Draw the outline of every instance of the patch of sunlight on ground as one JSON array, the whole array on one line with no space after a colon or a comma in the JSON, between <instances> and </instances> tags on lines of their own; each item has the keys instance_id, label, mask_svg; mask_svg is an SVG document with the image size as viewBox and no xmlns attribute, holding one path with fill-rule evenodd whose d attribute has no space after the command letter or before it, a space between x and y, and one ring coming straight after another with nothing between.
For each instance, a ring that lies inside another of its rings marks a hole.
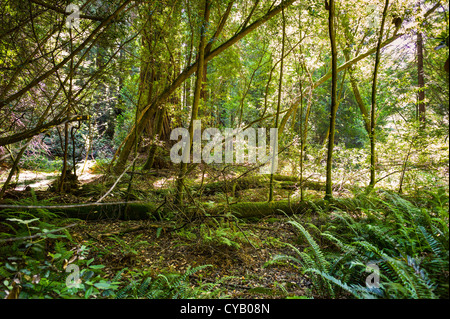
<instances>
[{"instance_id":1,"label":"patch of sunlight on ground","mask_svg":"<svg viewBox=\"0 0 450 319\"><path fill-rule=\"evenodd\" d=\"M20 191L24 190L28 186L36 190L46 190L53 181L60 175L60 171L50 172L44 172L20 169L18 181L16 176L12 177L11 183L18 183L14 190ZM94 160L88 160L88 161L77 164L77 174L78 180L82 183L86 183L94 179L100 175L96 174L92 174L91 168L95 165L96 161ZM0 174L0 184L2 187L6 180L10 170L3 170Z\"/></svg>"}]
</instances>

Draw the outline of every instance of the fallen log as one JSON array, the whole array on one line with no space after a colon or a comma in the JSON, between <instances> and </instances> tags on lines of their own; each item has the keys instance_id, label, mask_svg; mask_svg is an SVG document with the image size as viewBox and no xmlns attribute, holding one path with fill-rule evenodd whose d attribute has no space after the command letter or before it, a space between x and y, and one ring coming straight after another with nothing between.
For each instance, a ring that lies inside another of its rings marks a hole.
<instances>
[{"instance_id":1,"label":"fallen log","mask_svg":"<svg viewBox=\"0 0 450 319\"><path fill-rule=\"evenodd\" d=\"M266 176L254 176L250 177L245 177L229 181L221 181L213 182L201 185L197 184L193 185L186 185L192 193L192 195L196 195L200 194L208 196L218 193L231 193L234 197L235 192L250 189L254 189L267 187L268 179ZM300 188L300 182L299 178L292 176L278 175L274 175L274 179L276 183L275 187L283 189L296 189ZM322 183L314 181L303 181L303 187L306 189L321 191L325 189L325 185ZM177 191L173 188L168 188L164 189L156 189L152 191L157 194L164 194L173 193Z\"/></svg>"},{"instance_id":2,"label":"fallen log","mask_svg":"<svg viewBox=\"0 0 450 319\"><path fill-rule=\"evenodd\" d=\"M52 212L59 213L64 217L75 218L86 220L111 219L130 220L145 220L157 214L158 206L156 203L132 203L121 203L117 204L107 203L111 205L93 205L87 206L52 209L48 209Z\"/></svg>"},{"instance_id":3,"label":"fallen log","mask_svg":"<svg viewBox=\"0 0 450 319\"><path fill-rule=\"evenodd\" d=\"M280 200L282 201L266 202L241 202L229 205L228 207L222 205L209 209L208 213L213 213L227 211L227 210L234 216L240 218L260 218L271 215L286 215L303 214L309 212L316 212L317 209L326 209L330 204L323 200L318 200L314 202L308 201L294 201Z\"/></svg>"},{"instance_id":4,"label":"fallen log","mask_svg":"<svg viewBox=\"0 0 450 319\"><path fill-rule=\"evenodd\" d=\"M160 216L171 212L171 208L163 205L151 202L144 203L139 202L119 203L98 203L84 204L64 205L42 206L25 206L3 205L2 208L15 209L45 209L64 218L75 218L85 220L116 219L123 220L147 220L153 217L159 218ZM270 215L278 215L282 214L286 215L301 214L308 212L315 212L318 208L325 209L329 204L323 200L298 202L300 201L292 201L283 200L271 202L241 202L232 204L228 206L225 204L218 204L214 206L207 204L203 204L204 211L211 215L225 215L228 211L234 216L240 218L261 218ZM186 213L199 208L183 208Z\"/></svg>"},{"instance_id":5,"label":"fallen log","mask_svg":"<svg viewBox=\"0 0 450 319\"><path fill-rule=\"evenodd\" d=\"M108 203L91 203L81 204L59 205L26 205L0 205L0 209L17 210L35 210L44 209L50 212L54 213L63 218L75 218L85 220L112 219L133 220L142 220L147 219L152 216L156 216L162 207L156 203L149 202L145 203L139 202L112 202Z\"/></svg>"}]
</instances>

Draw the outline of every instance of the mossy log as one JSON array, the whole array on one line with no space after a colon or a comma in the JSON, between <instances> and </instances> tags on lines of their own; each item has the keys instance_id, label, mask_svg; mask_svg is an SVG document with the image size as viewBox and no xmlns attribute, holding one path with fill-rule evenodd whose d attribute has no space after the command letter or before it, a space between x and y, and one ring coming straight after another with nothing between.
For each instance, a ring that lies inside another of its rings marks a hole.
<instances>
[{"instance_id":1,"label":"mossy log","mask_svg":"<svg viewBox=\"0 0 450 319\"><path fill-rule=\"evenodd\" d=\"M215 207L209 210L209 213L221 212L229 209L232 215L239 218L261 218L270 215L284 215L303 214L309 212L315 212L317 208L325 209L329 204L323 200L319 200L314 202L305 201L301 202L299 201L291 202L293 201L281 200L283 201L265 202L241 202L232 204L227 207L223 205Z\"/></svg>"},{"instance_id":2,"label":"mossy log","mask_svg":"<svg viewBox=\"0 0 450 319\"><path fill-rule=\"evenodd\" d=\"M236 192L249 189L254 189L267 187L269 180L267 176L253 176L251 177L245 177L234 180L213 182L201 185L197 184L187 186L194 195L200 193L207 196L213 195L220 192L225 193L231 193L233 197ZM275 187L282 189L296 189L300 187L300 181L297 177L280 175L274 175L274 179L276 183ZM303 188L320 191L325 189L324 184L316 181L303 181ZM159 194L174 193L175 189L168 188L170 189L159 189L153 191Z\"/></svg>"},{"instance_id":3,"label":"mossy log","mask_svg":"<svg viewBox=\"0 0 450 319\"><path fill-rule=\"evenodd\" d=\"M156 214L160 205L153 203L134 203L110 203L75 205L61 205L61 207L52 206L52 207L46 209L52 212L59 214L61 217L74 218L85 220L115 219L128 220L145 220Z\"/></svg>"},{"instance_id":4,"label":"mossy log","mask_svg":"<svg viewBox=\"0 0 450 319\"><path fill-rule=\"evenodd\" d=\"M231 192L233 193L237 191L248 189L256 188L260 188L264 186L260 178L256 177L246 177L235 180L227 181L221 181L209 183L202 185L196 185L192 187L193 190L199 192L200 190L203 195L213 195L219 192Z\"/></svg>"},{"instance_id":5,"label":"mossy log","mask_svg":"<svg viewBox=\"0 0 450 319\"><path fill-rule=\"evenodd\" d=\"M66 218L76 218L84 220L119 219L122 220L145 220L153 217L157 217L171 212L169 206L159 204L150 202L146 203L139 203L132 202L128 203L101 203L47 206L19 206L9 205L8 209L33 209L42 208ZM318 208L326 210L329 204L323 200L298 202L294 201L281 200L272 202L241 202L232 204L228 206L225 204L218 204L214 206L207 204L203 205L204 210L211 215L221 215L229 212L234 216L240 218L261 218L270 215L285 215L302 214L308 212L314 213ZM187 212L197 208L192 207L183 209Z\"/></svg>"}]
</instances>

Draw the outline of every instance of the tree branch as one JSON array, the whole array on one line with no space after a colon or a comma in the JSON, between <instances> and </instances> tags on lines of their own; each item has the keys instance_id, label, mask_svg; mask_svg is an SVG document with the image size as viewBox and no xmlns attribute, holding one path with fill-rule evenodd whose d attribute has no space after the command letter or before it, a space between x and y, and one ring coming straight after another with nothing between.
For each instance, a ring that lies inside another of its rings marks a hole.
<instances>
[{"instance_id":1,"label":"tree branch","mask_svg":"<svg viewBox=\"0 0 450 319\"><path fill-rule=\"evenodd\" d=\"M56 12L60 13L64 15L68 15L72 14L70 12L66 12L65 9L63 9L59 8L40 0L30 0L30 2L39 5ZM85 19L97 21L102 21L106 19L106 17L101 17L89 15L85 15L81 14L80 15L79 17L82 19Z\"/></svg>"},{"instance_id":2,"label":"tree branch","mask_svg":"<svg viewBox=\"0 0 450 319\"><path fill-rule=\"evenodd\" d=\"M58 125L70 122L77 121L85 120L89 119L89 115L74 115L61 119L55 119L45 124L41 125L29 130L9 136L0 138L0 146L12 144L34 136L44 132Z\"/></svg>"},{"instance_id":3,"label":"tree branch","mask_svg":"<svg viewBox=\"0 0 450 319\"><path fill-rule=\"evenodd\" d=\"M51 69L46 72L33 80L27 85L14 94L11 95L4 100L0 102L0 108L12 101L20 97L34 87L54 73L62 67L87 46L89 42L91 42L96 34L98 33L120 13L132 0L126 0L118 9L101 23L88 37L85 41L81 44L69 55L62 61Z\"/></svg>"}]
</instances>

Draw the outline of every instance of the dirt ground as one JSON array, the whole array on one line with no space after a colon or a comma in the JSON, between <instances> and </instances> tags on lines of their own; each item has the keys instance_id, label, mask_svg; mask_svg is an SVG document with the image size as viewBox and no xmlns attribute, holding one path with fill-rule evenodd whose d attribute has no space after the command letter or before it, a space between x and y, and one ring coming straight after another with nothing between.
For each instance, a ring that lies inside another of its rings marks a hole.
<instances>
[{"instance_id":1,"label":"dirt ground","mask_svg":"<svg viewBox=\"0 0 450 319\"><path fill-rule=\"evenodd\" d=\"M234 298L280 298L306 295L306 290L311 284L307 278L301 274L301 270L294 264L288 263L265 265L277 255L285 254L295 256L293 250L285 246L283 242L295 243L298 235L284 217L279 217L262 220L255 223L240 223L237 232L241 231L245 233L248 239L239 240L239 248L223 244L206 243L196 239L191 239L185 235L193 233L182 229L175 231L164 229L165 224L145 221L94 221L84 222L71 229L72 236L80 245L89 241L95 249L91 250L89 258L95 257L96 263L106 265L105 270L113 275L118 271L126 267L138 271L146 270L156 274L162 271L177 272L183 273L189 266L211 265L190 277L193 283L199 280L206 282L215 282L226 277L222 282L219 287L224 289L223 293ZM141 243L138 247L137 242Z\"/></svg>"}]
</instances>

